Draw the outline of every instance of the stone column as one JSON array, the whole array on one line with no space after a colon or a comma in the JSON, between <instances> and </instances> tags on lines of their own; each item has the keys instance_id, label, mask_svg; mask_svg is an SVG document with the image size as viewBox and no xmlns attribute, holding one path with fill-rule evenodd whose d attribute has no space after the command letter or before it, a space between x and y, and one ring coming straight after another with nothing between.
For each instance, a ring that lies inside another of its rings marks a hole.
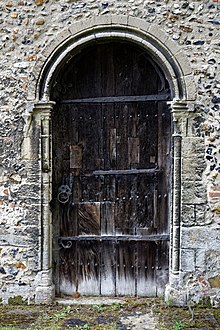
<instances>
[{"instance_id":1,"label":"stone column","mask_svg":"<svg viewBox=\"0 0 220 330\"><path fill-rule=\"evenodd\" d=\"M171 250L170 257L170 274L169 283L166 289L165 295L167 300L172 299L174 303L177 302L181 304L181 300L184 300L184 297L180 297L181 293L177 291L181 285L180 281L181 281L179 274L180 270L180 257L181 225L181 174L182 152L182 139L185 134L185 118L187 115L188 110L187 103L183 101L173 101L170 103L173 120L174 129L173 136L173 167L172 206L171 228L170 229L171 233L170 246Z\"/></svg>"},{"instance_id":2,"label":"stone column","mask_svg":"<svg viewBox=\"0 0 220 330\"><path fill-rule=\"evenodd\" d=\"M40 235L40 245L41 250L40 255L40 271L37 276L36 283L37 284L36 291L35 302L38 304L47 303L47 304L52 302L55 296L55 288L52 279L52 217L49 206L51 200L52 188L52 170L51 125L51 111L54 105L54 102L43 102L35 104L34 113L38 124L40 128L40 135L39 139L40 149L40 156L39 154L41 169L41 205L40 228L39 227Z\"/></svg>"}]
</instances>

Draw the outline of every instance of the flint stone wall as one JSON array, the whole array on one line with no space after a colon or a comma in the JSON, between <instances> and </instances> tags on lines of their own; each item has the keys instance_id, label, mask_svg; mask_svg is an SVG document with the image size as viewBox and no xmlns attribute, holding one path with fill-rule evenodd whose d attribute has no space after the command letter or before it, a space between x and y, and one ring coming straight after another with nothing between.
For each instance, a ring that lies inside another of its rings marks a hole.
<instances>
[{"instance_id":1,"label":"flint stone wall","mask_svg":"<svg viewBox=\"0 0 220 330\"><path fill-rule=\"evenodd\" d=\"M182 118L183 134L181 168L181 221L180 272L176 275L171 273L166 297L179 304L185 304L187 299L198 300L205 296L210 296L214 304L219 304L220 290L220 169L220 79L219 75L220 51L220 4L219 0L187 1L163 0L148 1L140 0L113 1L35 0L19 1L0 1L0 296L3 302L7 302L8 298L20 295L29 301L34 301L37 288L42 280L41 266L41 229L38 216L41 212L41 190L40 169L38 145L35 140L39 135L39 127L31 119L30 115L35 99L34 93L40 72L36 70L36 63L44 63L53 50L53 41L62 42L68 34L74 33L74 26L87 19L116 16L121 17L122 21L138 17L144 22L156 25L162 33L161 37L174 42L182 51L190 64L188 83L192 85L192 93L195 100L190 103L191 111ZM26 137L31 126L33 139Z\"/></svg>"}]
</instances>

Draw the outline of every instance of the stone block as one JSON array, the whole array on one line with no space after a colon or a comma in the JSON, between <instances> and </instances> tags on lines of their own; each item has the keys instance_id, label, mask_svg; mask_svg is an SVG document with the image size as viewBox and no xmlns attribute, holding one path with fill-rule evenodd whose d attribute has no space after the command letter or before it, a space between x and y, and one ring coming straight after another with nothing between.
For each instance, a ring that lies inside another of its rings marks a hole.
<instances>
[{"instance_id":1,"label":"stone block","mask_svg":"<svg viewBox=\"0 0 220 330\"><path fill-rule=\"evenodd\" d=\"M189 180L190 181L197 181L201 180L203 174L206 167L206 162L205 164L204 157L201 159L195 155L189 158L183 157L182 162L182 180L185 181Z\"/></svg>"},{"instance_id":2,"label":"stone block","mask_svg":"<svg viewBox=\"0 0 220 330\"><path fill-rule=\"evenodd\" d=\"M207 207L206 203L205 205L199 204L201 205L195 205L195 210L196 224L201 226L204 225L211 224L212 222L212 217L208 217L207 214Z\"/></svg>"},{"instance_id":3,"label":"stone block","mask_svg":"<svg viewBox=\"0 0 220 330\"><path fill-rule=\"evenodd\" d=\"M205 226L201 227L195 226L197 227L183 227L181 233L182 233L181 242L181 248L196 249L201 249L212 250L216 252L219 257L220 246L219 243L220 227L217 231L217 228L210 226ZM215 262L213 262L214 269L216 267ZM209 258L211 263L212 258L210 257ZM219 264L220 262L220 257L218 263ZM216 256L215 260L216 262L217 258ZM208 254L206 258L208 258Z\"/></svg>"},{"instance_id":4,"label":"stone block","mask_svg":"<svg viewBox=\"0 0 220 330\"><path fill-rule=\"evenodd\" d=\"M128 16L128 26L133 26L135 28L145 31L147 31L149 27L149 23L148 23L141 19L133 16Z\"/></svg>"},{"instance_id":5,"label":"stone block","mask_svg":"<svg viewBox=\"0 0 220 330\"><path fill-rule=\"evenodd\" d=\"M204 248L202 249L197 249L196 252L196 259L195 257L196 263L196 270L198 270L200 272L204 272L206 269L205 251L205 249Z\"/></svg>"},{"instance_id":6,"label":"stone block","mask_svg":"<svg viewBox=\"0 0 220 330\"><path fill-rule=\"evenodd\" d=\"M175 53L175 58L179 64L181 68L183 76L186 76L192 74L192 69L189 61L185 53L184 54L182 50Z\"/></svg>"},{"instance_id":7,"label":"stone block","mask_svg":"<svg viewBox=\"0 0 220 330\"><path fill-rule=\"evenodd\" d=\"M206 270L208 271L215 276L219 275L220 269L220 245L218 239L219 238L217 235L217 239L210 244L208 244L212 246L209 246L209 251L206 250L205 257L206 266Z\"/></svg>"},{"instance_id":8,"label":"stone block","mask_svg":"<svg viewBox=\"0 0 220 330\"><path fill-rule=\"evenodd\" d=\"M166 38L166 42L165 45L168 50L171 57L172 59L172 56L175 61L175 57L173 57L173 55L181 50L180 46L175 42L172 39L168 38L167 40Z\"/></svg>"},{"instance_id":9,"label":"stone block","mask_svg":"<svg viewBox=\"0 0 220 330\"><path fill-rule=\"evenodd\" d=\"M28 247L31 243L31 241L29 237L24 236L20 236L9 233L8 235L1 235L0 237L0 241L2 246L6 245L9 246L26 247Z\"/></svg>"},{"instance_id":10,"label":"stone block","mask_svg":"<svg viewBox=\"0 0 220 330\"><path fill-rule=\"evenodd\" d=\"M158 25L154 24L149 24L148 30L148 34L149 32L150 34L161 42L165 44L169 37L162 29L158 28Z\"/></svg>"},{"instance_id":11,"label":"stone block","mask_svg":"<svg viewBox=\"0 0 220 330\"><path fill-rule=\"evenodd\" d=\"M195 214L194 205L182 205L181 221L182 221L183 226L191 226L195 225Z\"/></svg>"},{"instance_id":12,"label":"stone block","mask_svg":"<svg viewBox=\"0 0 220 330\"><path fill-rule=\"evenodd\" d=\"M195 271L195 250L189 249L183 249L182 248L180 257L181 261L181 270L183 270L185 272L191 272Z\"/></svg>"},{"instance_id":13,"label":"stone block","mask_svg":"<svg viewBox=\"0 0 220 330\"><path fill-rule=\"evenodd\" d=\"M182 181L182 203L185 204L204 204L207 202L207 198L206 189L205 185L203 181L196 181L188 180L186 181Z\"/></svg>"},{"instance_id":14,"label":"stone block","mask_svg":"<svg viewBox=\"0 0 220 330\"><path fill-rule=\"evenodd\" d=\"M142 31L147 32L150 26L150 24L142 19L131 16L128 16L128 26L131 26L136 28L140 30L144 30Z\"/></svg>"},{"instance_id":15,"label":"stone block","mask_svg":"<svg viewBox=\"0 0 220 330\"><path fill-rule=\"evenodd\" d=\"M187 303L187 294L186 290L182 289L181 290L178 286L177 288L173 286L168 284L166 287L165 294L165 300L168 306L185 306Z\"/></svg>"},{"instance_id":16,"label":"stone block","mask_svg":"<svg viewBox=\"0 0 220 330\"><path fill-rule=\"evenodd\" d=\"M72 36L77 35L77 34L82 32L83 31L89 30L93 30L94 26L94 23L96 18L95 17L91 19L87 19L76 21L78 22L74 22L68 27L71 34Z\"/></svg>"},{"instance_id":17,"label":"stone block","mask_svg":"<svg viewBox=\"0 0 220 330\"><path fill-rule=\"evenodd\" d=\"M184 81L186 86L187 94L187 100L191 101L196 100L197 92L196 84L195 83L195 79L193 75L186 75L188 76L184 76Z\"/></svg>"},{"instance_id":18,"label":"stone block","mask_svg":"<svg viewBox=\"0 0 220 330\"><path fill-rule=\"evenodd\" d=\"M96 26L111 25L112 23L112 16L110 15L104 15L102 16L94 16L94 17L91 22L91 28L92 26Z\"/></svg>"},{"instance_id":19,"label":"stone block","mask_svg":"<svg viewBox=\"0 0 220 330\"><path fill-rule=\"evenodd\" d=\"M53 285L49 285L51 286L40 286L36 288L35 299L35 303L38 304L51 304L53 301L55 297L55 286Z\"/></svg>"},{"instance_id":20,"label":"stone block","mask_svg":"<svg viewBox=\"0 0 220 330\"><path fill-rule=\"evenodd\" d=\"M121 25L119 26L124 25L126 27L128 23L128 16L126 15L112 15L111 18L112 25Z\"/></svg>"},{"instance_id":21,"label":"stone block","mask_svg":"<svg viewBox=\"0 0 220 330\"><path fill-rule=\"evenodd\" d=\"M182 140L182 153L183 159L188 158L192 158L193 155L196 158L201 155L202 158L204 158L205 150L205 141L203 137L184 137Z\"/></svg>"}]
</instances>

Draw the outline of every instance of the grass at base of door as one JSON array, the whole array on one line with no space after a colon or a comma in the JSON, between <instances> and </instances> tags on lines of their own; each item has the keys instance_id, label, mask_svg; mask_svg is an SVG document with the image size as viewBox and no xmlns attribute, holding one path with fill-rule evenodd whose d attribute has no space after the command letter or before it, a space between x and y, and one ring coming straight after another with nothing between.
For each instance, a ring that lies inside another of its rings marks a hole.
<instances>
[{"instance_id":1,"label":"grass at base of door","mask_svg":"<svg viewBox=\"0 0 220 330\"><path fill-rule=\"evenodd\" d=\"M194 308L194 319L191 321L192 315L188 308L180 308L166 305L162 299L154 298L122 298L122 303L118 302L107 305L103 304L85 305L75 304L70 306L54 305L47 306L31 305L0 305L0 330L19 330L23 329L30 330L51 330L62 329L85 330L114 330L127 329L123 324L121 318L126 316L137 315L137 323L138 321L138 315L147 314L152 315L158 320L158 330L192 330L200 329L207 330L211 329L220 330L220 309L215 309L207 305L198 306Z\"/></svg>"}]
</instances>

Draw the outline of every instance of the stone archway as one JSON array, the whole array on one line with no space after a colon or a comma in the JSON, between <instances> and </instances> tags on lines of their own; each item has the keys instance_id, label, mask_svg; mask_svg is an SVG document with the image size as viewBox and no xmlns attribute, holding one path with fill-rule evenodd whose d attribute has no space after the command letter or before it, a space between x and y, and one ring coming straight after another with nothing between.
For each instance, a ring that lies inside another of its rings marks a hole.
<instances>
[{"instance_id":1,"label":"stone archway","mask_svg":"<svg viewBox=\"0 0 220 330\"><path fill-rule=\"evenodd\" d=\"M33 75L38 77L36 89L29 89L29 100L35 103L33 110L33 116L41 132L39 137L39 141L41 166L41 182L42 190L40 223L41 229L41 269L38 275L40 279L36 291L36 302L48 302L52 300L54 296L54 287L52 279L51 260L51 255L52 251L51 246L52 237L51 222L51 215L49 209L49 203L51 199L52 170L51 157L51 138L50 121L51 111L54 105L50 98L51 86L63 63L69 60L71 56L86 45L93 44L101 40L114 39L126 40L140 46L146 50L163 70L171 86L171 93L173 101L170 103L174 124L173 144L174 148L173 153L173 165L172 212L170 212L170 226L171 230L170 247L170 277L169 284L172 288L172 283L179 271L180 227L181 212L180 207L181 185L181 143L183 131L182 118L189 111L188 104L195 99L195 89L191 73L190 65L184 55L174 42L170 41L168 37L156 27L138 19L121 16L108 16L104 17L98 17L91 20L80 22L61 33L57 35L50 45L46 47L38 61L33 71Z\"/></svg>"}]
</instances>

